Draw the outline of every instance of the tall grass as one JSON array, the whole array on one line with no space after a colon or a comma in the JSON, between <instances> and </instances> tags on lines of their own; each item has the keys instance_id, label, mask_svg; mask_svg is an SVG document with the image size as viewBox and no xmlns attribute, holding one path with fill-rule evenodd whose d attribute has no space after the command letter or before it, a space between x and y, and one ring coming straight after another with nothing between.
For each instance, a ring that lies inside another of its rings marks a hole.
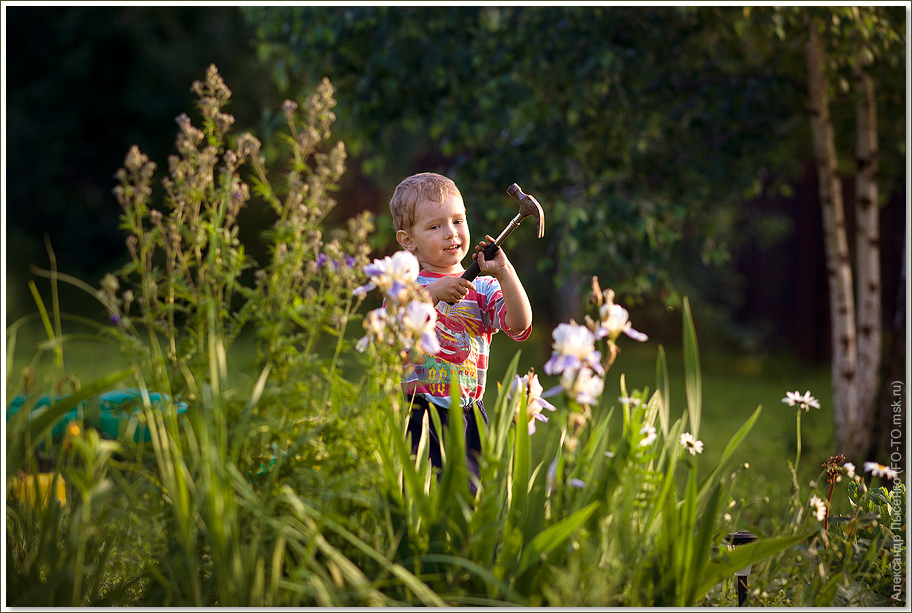
<instances>
[{"instance_id":1,"label":"tall grass","mask_svg":"<svg viewBox=\"0 0 912 613\"><path fill-rule=\"evenodd\" d=\"M890 586L886 550L901 528L882 521L903 494L851 481L852 513L823 525L808 513L800 482L788 512L754 543L729 552L723 539L737 525L730 512L741 482L736 453L761 419L759 406L707 462L694 443L710 426L703 418L702 368L690 306L683 313L682 373L674 373L659 346L650 386L631 387L619 376L621 401L604 389L605 375L590 378L584 395L578 372L552 391L557 410L531 434L528 424L544 407L531 373L520 373L517 353L503 374L488 416L477 493L471 493L461 428L443 428L445 461L438 481L422 444L413 456L404 433L409 411L399 387L411 338L396 323L395 305L388 303L384 336L370 318L364 354L356 352L350 326L360 321L370 219L363 215L329 237L322 228L346 157L342 145L323 151L334 118L332 88L326 81L302 105L286 102L285 170L269 172L254 136L229 137L233 119L222 111L230 95L214 67L193 87L199 98L200 129L182 115L161 203L150 201L156 166L135 148L128 153L116 187L131 262L94 288L55 269L42 272L54 288L50 308L33 292L55 366L44 380L7 370L8 388L26 397L22 409L7 422L7 478L25 479L43 469L60 474L67 484L67 504L38 503L7 495L7 604L14 606L140 605L145 606L685 606L731 602L717 587L746 564L765 564L756 583L781 604L882 602ZM78 339L64 335L56 284L64 282L87 291L108 311L110 322L92 325L91 340L119 350L127 367L84 384L66 376L64 346ZM100 437L98 394L120 384L140 391L139 409L117 441ZM253 262L238 239L237 215L250 200L274 214L268 262ZM617 373L617 334L600 340L605 368ZM231 346L243 337L251 338L253 359L235 364ZM61 438L50 435L54 422L78 408ZM42 414L32 412L41 394L51 398ZM6 331L11 348L25 321ZM132 436L141 424L149 431L149 441ZM785 579L780 569L799 573L799 580ZM808 564L810 551L826 570ZM674 401L681 380L685 401Z\"/></svg>"}]
</instances>

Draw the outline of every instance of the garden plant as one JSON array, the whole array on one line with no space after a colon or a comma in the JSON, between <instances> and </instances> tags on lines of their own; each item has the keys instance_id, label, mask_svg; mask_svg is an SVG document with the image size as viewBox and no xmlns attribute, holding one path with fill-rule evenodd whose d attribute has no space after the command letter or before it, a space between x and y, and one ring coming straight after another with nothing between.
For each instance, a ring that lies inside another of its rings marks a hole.
<instances>
[{"instance_id":1,"label":"garden plant","mask_svg":"<svg viewBox=\"0 0 912 613\"><path fill-rule=\"evenodd\" d=\"M731 605L733 573L752 564L751 597L764 606L905 605L905 586L896 591L896 577L905 578L905 488L877 484L890 470L872 463L870 479L838 455L824 460L820 477L809 485L798 481L801 414L818 403L810 393L785 395L798 414L798 453L793 464L788 516L776 517L755 543L728 550L728 533L754 527L736 510L741 469L729 462L760 416L760 406L734 434L713 466L701 465L702 388L697 337L689 304L682 309L686 406L672 407L665 350L657 346L655 388L623 389L619 399L604 393L606 372L623 368L623 343L648 341L610 290L593 281L591 312L553 329L553 356L544 364L520 368L521 353L515 355L496 391L485 436L478 494L471 494L463 461L447 462L438 481L423 451L411 456L404 433L408 411L399 388L408 352L433 351L434 310L416 281L417 265L405 251L372 261L367 239L374 228L367 213L331 230L326 222L346 159L344 144L328 145L334 114L333 88L327 80L303 103L286 102L281 169L270 170L255 136L231 134L233 118L223 111L231 95L214 66L192 88L198 97L198 124L180 115L175 150L160 188L152 182L158 167L136 148L129 150L115 187L130 261L95 287L52 266L41 273L51 284L69 283L95 296L108 316L104 323L65 314L56 298L48 306L31 283L47 339L37 350L52 352L55 368L45 381L11 366L6 374L9 393L24 400L6 426L7 482L6 529L6 604L12 606L658 606ZM64 320L88 330L80 336L119 350L125 367L86 385L66 376ZM267 206L273 214L267 262L250 259L239 237L238 216L243 206ZM114 438L99 431L101 393L119 387L138 391L136 406L123 408L121 429ZM66 484L65 502L29 490L39 472L57 475ZM460 429L448 429L445 442L446 457L464 458ZM233 348L243 338L254 344L253 359L238 363ZM9 358L23 324L16 321L7 332ZM543 390L538 370L560 378L557 387ZM56 437L51 429L62 418L66 428Z\"/></svg>"}]
</instances>

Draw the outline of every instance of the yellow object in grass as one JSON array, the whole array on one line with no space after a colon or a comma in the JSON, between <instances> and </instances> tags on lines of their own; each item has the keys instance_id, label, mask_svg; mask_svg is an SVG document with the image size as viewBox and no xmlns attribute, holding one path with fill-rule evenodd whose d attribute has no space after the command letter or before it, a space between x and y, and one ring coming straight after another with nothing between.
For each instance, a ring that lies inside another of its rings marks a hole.
<instances>
[{"instance_id":1,"label":"yellow object in grass","mask_svg":"<svg viewBox=\"0 0 912 613\"><path fill-rule=\"evenodd\" d=\"M66 493L65 482L59 474L51 473L40 473L32 475L24 475L10 478L7 485L7 494L19 499L29 506L35 506L37 500L40 507L44 507L52 497L60 505L66 505Z\"/></svg>"}]
</instances>

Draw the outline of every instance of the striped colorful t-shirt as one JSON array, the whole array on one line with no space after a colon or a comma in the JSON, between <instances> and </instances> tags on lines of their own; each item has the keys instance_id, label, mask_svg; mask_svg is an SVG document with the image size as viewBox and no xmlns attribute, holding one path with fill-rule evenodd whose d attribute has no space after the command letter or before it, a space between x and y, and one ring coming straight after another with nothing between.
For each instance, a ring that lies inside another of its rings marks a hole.
<instances>
[{"instance_id":1,"label":"striped colorful t-shirt","mask_svg":"<svg viewBox=\"0 0 912 613\"><path fill-rule=\"evenodd\" d=\"M492 276L479 276L473 282L476 290L470 290L463 299L452 305L442 301L436 305L437 316L436 333L441 349L436 355L425 355L423 363L415 364L404 383L407 390L412 390L432 403L448 408L450 403L451 368L457 367L462 396L461 400L463 408L482 398L485 387L492 335L498 330L504 330L513 340L522 341L527 339L532 327L517 333L510 331L505 324L506 310L499 282ZM422 270L419 274L417 282L425 286L445 276L462 276L458 274L446 275Z\"/></svg>"}]
</instances>

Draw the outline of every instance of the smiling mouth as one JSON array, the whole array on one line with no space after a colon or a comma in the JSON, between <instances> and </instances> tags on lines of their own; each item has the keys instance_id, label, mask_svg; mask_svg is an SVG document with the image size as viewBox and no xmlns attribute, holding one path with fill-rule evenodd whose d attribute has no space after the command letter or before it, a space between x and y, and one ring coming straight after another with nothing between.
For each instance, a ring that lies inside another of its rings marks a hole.
<instances>
[{"instance_id":1,"label":"smiling mouth","mask_svg":"<svg viewBox=\"0 0 912 613\"><path fill-rule=\"evenodd\" d=\"M456 251L462 246L458 244L447 248L443 251Z\"/></svg>"}]
</instances>

